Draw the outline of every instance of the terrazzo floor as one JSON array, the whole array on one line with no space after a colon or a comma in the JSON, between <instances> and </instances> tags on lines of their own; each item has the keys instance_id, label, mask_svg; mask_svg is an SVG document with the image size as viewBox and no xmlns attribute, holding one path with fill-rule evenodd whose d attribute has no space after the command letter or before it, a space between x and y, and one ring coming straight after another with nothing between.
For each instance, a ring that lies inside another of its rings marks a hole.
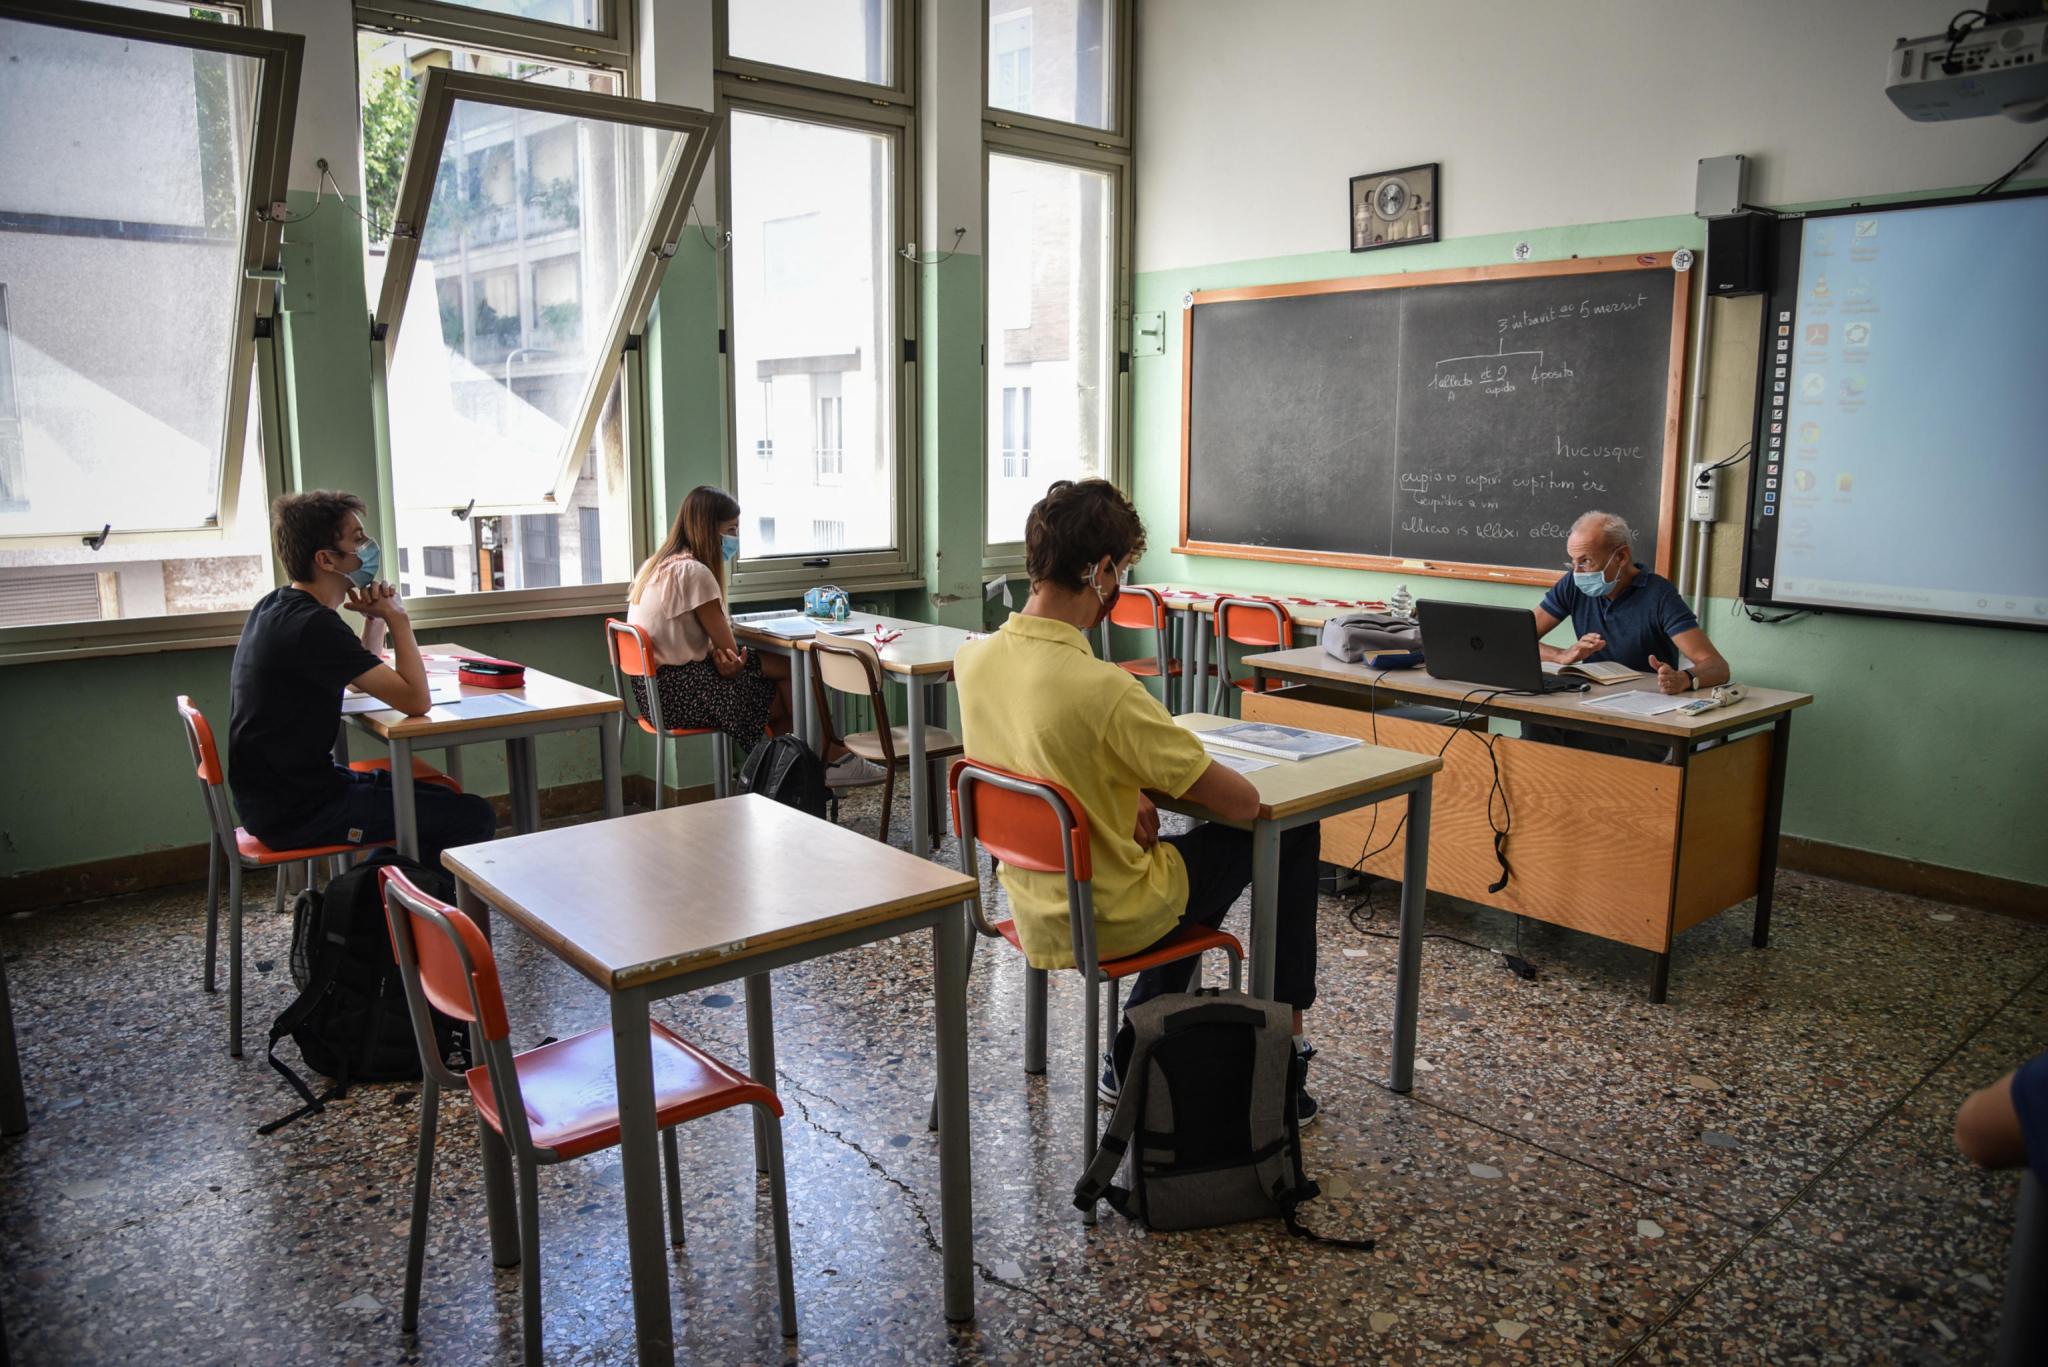
<instances>
[{"instance_id":1,"label":"terrazzo floor","mask_svg":"<svg viewBox=\"0 0 2048 1367\"><path fill-rule=\"evenodd\" d=\"M1021 1072L1022 964L1005 946L980 946L970 995L978 1318L952 1327L940 1315L936 1147L924 1127L931 1069L929 940L914 936L776 973L774 991L802 1333L779 1338L764 1186L755 1182L745 1115L730 1112L682 1128L689 1242L671 1255L680 1361L691 1363L1650 1363L1964 1364L1990 1360L2017 1179L1973 1169L1954 1155L1948 1131L1959 1099L2048 1043L2048 927L1783 873L1769 951L1751 950L1747 908L1729 911L1678 940L1668 1005L1647 1005L1645 955L1531 921L1520 944L1541 975L1521 981L1494 956L1439 938L1425 945L1418 1085L1407 1097L1385 1091L1393 944L1360 932L1391 929L1394 889L1324 901L1311 1085L1324 1111L1306 1138L1307 1167L1326 1192L1303 1216L1319 1232L1378 1241L1371 1254L1311 1244L1268 1223L1155 1236L1109 1212L1087 1231L1067 1199L1078 1163L1079 994L1071 974L1053 977L1048 1074ZM248 1058L225 1054L225 998L200 992L204 889L186 887L11 918L0 925L20 1033L33 1126L0 1146L0 1304L17 1364L509 1363L519 1361L518 1272L490 1268L468 1105L445 1100L420 1334L400 1336L398 1314L418 1108L417 1085L374 1085L265 1139L253 1131L295 1104L262 1057L261 1035L290 996L287 921L256 900L249 911ZM541 1171L546 1357L555 1365L634 1361L618 1165L611 1152ZM598 992L516 931L498 941L517 1046L594 1027L607 1017ZM736 1064L745 1062L742 984L656 1007L677 1030ZM1511 948L1511 916L1433 902L1430 930ZM849 799L844 821L874 831L872 793Z\"/></svg>"}]
</instances>

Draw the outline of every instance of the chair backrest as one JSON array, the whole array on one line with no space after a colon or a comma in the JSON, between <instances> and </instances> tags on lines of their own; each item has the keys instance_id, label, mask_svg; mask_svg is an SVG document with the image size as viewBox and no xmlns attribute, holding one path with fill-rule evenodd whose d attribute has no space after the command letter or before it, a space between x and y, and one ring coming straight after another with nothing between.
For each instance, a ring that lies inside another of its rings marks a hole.
<instances>
[{"instance_id":1,"label":"chair backrest","mask_svg":"<svg viewBox=\"0 0 2048 1367\"><path fill-rule=\"evenodd\" d=\"M1114 625L1128 628L1162 630L1166 622L1166 609L1164 601L1154 590L1140 586L1123 586L1108 618Z\"/></svg>"},{"instance_id":2,"label":"chair backrest","mask_svg":"<svg viewBox=\"0 0 2048 1367\"><path fill-rule=\"evenodd\" d=\"M183 722L190 752L199 780L210 826L216 839L223 842L225 851L230 858L234 857L236 848L232 835L234 824L227 802L223 771L216 743L209 723L187 695L178 695L176 705Z\"/></svg>"},{"instance_id":3,"label":"chair backrest","mask_svg":"<svg viewBox=\"0 0 2048 1367\"><path fill-rule=\"evenodd\" d=\"M658 692L652 680L657 668L653 654L651 640L643 629L622 620L607 618L605 622L607 651L612 670L615 693L622 702L621 727L627 719L637 719L642 715L657 732L663 729ZM637 692L626 685L625 678L647 679L644 708L639 706Z\"/></svg>"},{"instance_id":4,"label":"chair backrest","mask_svg":"<svg viewBox=\"0 0 2048 1367\"><path fill-rule=\"evenodd\" d=\"M951 765L949 779L956 831L962 840L975 839L1005 863L1034 871L1064 873L1077 883L1092 880L1090 829L1086 811L1075 796L1060 784L1033 779L963 758Z\"/></svg>"},{"instance_id":5,"label":"chair backrest","mask_svg":"<svg viewBox=\"0 0 2048 1367\"><path fill-rule=\"evenodd\" d=\"M1239 644L1292 648L1292 616L1283 604L1264 598L1226 597L1218 601L1216 607L1216 627L1219 638Z\"/></svg>"},{"instance_id":6,"label":"chair backrest","mask_svg":"<svg viewBox=\"0 0 2048 1367\"><path fill-rule=\"evenodd\" d=\"M813 660L818 674L825 685L839 691L866 697L879 696L881 688L881 670L878 650L873 644L860 638L819 636L812 641Z\"/></svg>"}]
</instances>

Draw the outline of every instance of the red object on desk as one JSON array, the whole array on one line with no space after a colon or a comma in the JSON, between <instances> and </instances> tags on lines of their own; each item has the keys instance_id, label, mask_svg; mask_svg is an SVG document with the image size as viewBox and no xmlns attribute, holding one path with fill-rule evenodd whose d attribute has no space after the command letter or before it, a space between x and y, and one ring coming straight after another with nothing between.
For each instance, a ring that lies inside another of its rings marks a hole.
<instances>
[{"instance_id":1,"label":"red object on desk","mask_svg":"<svg viewBox=\"0 0 2048 1367\"><path fill-rule=\"evenodd\" d=\"M496 689L516 689L524 686L524 666L515 662L487 657L458 657L460 661L458 680L464 685Z\"/></svg>"}]
</instances>

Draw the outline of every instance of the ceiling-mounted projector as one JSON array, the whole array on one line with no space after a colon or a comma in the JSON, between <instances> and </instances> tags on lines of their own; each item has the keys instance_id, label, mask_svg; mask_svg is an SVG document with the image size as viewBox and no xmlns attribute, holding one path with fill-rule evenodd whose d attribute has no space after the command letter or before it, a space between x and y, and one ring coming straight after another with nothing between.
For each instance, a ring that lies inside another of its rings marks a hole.
<instances>
[{"instance_id":1,"label":"ceiling-mounted projector","mask_svg":"<svg viewBox=\"0 0 2048 1367\"><path fill-rule=\"evenodd\" d=\"M2048 118L2048 18L2037 14L2028 18L2007 19L1917 39L1900 39L1892 54L1885 93L1902 112L1915 121L1946 121L2001 114L2023 123Z\"/></svg>"}]
</instances>

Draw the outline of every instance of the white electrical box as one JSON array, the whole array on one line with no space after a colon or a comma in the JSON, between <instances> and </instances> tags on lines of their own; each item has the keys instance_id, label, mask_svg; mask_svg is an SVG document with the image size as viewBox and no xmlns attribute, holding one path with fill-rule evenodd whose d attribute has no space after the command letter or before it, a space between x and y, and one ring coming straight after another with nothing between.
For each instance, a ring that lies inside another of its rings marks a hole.
<instances>
[{"instance_id":1,"label":"white electrical box","mask_svg":"<svg viewBox=\"0 0 2048 1367\"><path fill-rule=\"evenodd\" d=\"M1694 465L1691 476L1691 492L1689 504L1689 515L1692 521L1699 523L1711 523L1717 520L1717 490L1719 473L1714 467L1702 463Z\"/></svg>"},{"instance_id":2,"label":"white electrical box","mask_svg":"<svg viewBox=\"0 0 2048 1367\"><path fill-rule=\"evenodd\" d=\"M1695 216L1704 219L1729 217L1742 213L1747 191L1748 158L1741 154L1699 159L1697 172Z\"/></svg>"}]
</instances>

